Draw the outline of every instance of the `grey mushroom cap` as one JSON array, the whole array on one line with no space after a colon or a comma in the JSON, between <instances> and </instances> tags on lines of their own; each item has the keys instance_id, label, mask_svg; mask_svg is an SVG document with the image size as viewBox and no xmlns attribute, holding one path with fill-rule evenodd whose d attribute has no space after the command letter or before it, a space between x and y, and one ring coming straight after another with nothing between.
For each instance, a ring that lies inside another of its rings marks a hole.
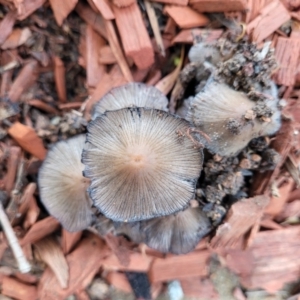
<instances>
[{"instance_id":1,"label":"grey mushroom cap","mask_svg":"<svg viewBox=\"0 0 300 300\"><path fill-rule=\"evenodd\" d=\"M247 146L251 139L261 136L272 135L281 127L280 111L277 107L277 99L265 101L264 105L272 111L272 116L266 121L258 120L255 116L254 112L256 103L248 98L245 94L236 91L224 84L213 81L207 84L204 89L193 98L190 103L190 107L186 118L191 122L200 130L210 137L210 143L203 140L200 135L198 137L212 153L216 153L222 156L228 156L235 155L245 147ZM253 118L247 119L247 113L253 113Z\"/></svg>"},{"instance_id":2,"label":"grey mushroom cap","mask_svg":"<svg viewBox=\"0 0 300 300\"><path fill-rule=\"evenodd\" d=\"M212 228L211 224L209 220L200 208L191 208L191 207L174 215L153 219L141 222L141 229L145 236L145 242L148 246L161 252L167 253L170 252L176 254L184 254L192 251L203 237L209 233Z\"/></svg>"},{"instance_id":3,"label":"grey mushroom cap","mask_svg":"<svg viewBox=\"0 0 300 300\"><path fill-rule=\"evenodd\" d=\"M165 111L168 111L168 100L166 96L159 90L152 86L147 86L146 84L133 82L119 87L114 88L109 92L95 104L92 114L92 120L94 120L101 115L107 111L111 111L118 110L123 108L132 107L144 107L157 109Z\"/></svg>"},{"instance_id":4,"label":"grey mushroom cap","mask_svg":"<svg viewBox=\"0 0 300 300\"><path fill-rule=\"evenodd\" d=\"M197 148L192 140L185 134L189 128L189 122L160 110L141 108L128 108L119 110L107 112L88 124L87 142L82 155L82 160L85 166L84 174L91 182L89 193L94 205L107 217L115 221L126 222L138 221L171 214L187 207L188 203L194 196L196 183L202 169L203 157L203 151Z\"/></svg>"},{"instance_id":5,"label":"grey mushroom cap","mask_svg":"<svg viewBox=\"0 0 300 300\"><path fill-rule=\"evenodd\" d=\"M88 186L89 182L82 174L84 167L81 161L81 156L85 141L85 135L81 135L56 143L48 152L47 156L39 171L38 178L38 182L41 201L52 216L59 220L63 227L69 231L79 231L87 228L90 224L92 220L92 212L91 207L92 203L87 194L86 190Z\"/></svg>"}]
</instances>

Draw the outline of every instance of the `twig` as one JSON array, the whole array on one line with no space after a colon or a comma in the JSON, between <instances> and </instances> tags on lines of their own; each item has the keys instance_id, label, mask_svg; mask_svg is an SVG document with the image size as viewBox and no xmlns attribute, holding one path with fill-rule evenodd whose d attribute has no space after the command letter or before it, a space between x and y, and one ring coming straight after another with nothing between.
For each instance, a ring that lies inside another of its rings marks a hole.
<instances>
[{"instance_id":1,"label":"twig","mask_svg":"<svg viewBox=\"0 0 300 300\"><path fill-rule=\"evenodd\" d=\"M155 11L151 3L147 0L144 1L144 2L147 14L153 31L156 42L160 52L163 57L165 56L165 50L162 37L161 34L157 18L155 12Z\"/></svg>"},{"instance_id":2,"label":"twig","mask_svg":"<svg viewBox=\"0 0 300 300\"><path fill-rule=\"evenodd\" d=\"M4 230L6 237L11 248L15 258L18 264L20 272L22 273L26 273L30 271L31 267L24 254L13 229L5 212L1 202L0 203L0 221L2 225L3 230Z\"/></svg>"}]
</instances>

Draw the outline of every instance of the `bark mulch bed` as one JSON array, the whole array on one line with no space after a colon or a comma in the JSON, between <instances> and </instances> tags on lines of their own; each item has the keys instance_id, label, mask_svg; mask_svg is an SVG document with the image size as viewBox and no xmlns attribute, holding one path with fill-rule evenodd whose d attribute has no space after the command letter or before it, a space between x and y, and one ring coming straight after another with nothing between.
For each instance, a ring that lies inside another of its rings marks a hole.
<instances>
[{"instance_id":1,"label":"bark mulch bed","mask_svg":"<svg viewBox=\"0 0 300 300\"><path fill-rule=\"evenodd\" d=\"M76 299L80 300L91 299L195 299L300 299L300 204L299 175L300 86L299 54L300 50L300 2L291 0L86 0L0 0L0 98L0 198L0 215L5 214L18 239L8 241L4 233L0 232L0 299L41 300ZM198 183L194 204L204 209L214 225L212 232L202 240L192 252L183 255L163 254L142 244L134 244L127 237L108 234L100 236L93 225L84 231L71 233L64 229L56 219L48 214L40 201L37 183L37 174L50 146L54 143L85 132L94 104L111 89L129 82L142 82L154 86L170 98L169 109L173 114L187 97L195 92L195 81L191 76L187 53L195 41L212 42L230 38L233 43L241 45L247 38L261 50L268 42L274 53L278 65L271 75L278 88L282 119L281 129L273 136L256 139L239 155L228 159L207 154L203 167L206 178ZM20 270L9 244L20 246L19 259L26 259L32 271ZM224 194L215 194L209 199L209 192L216 192L220 186ZM179 76L188 84L183 88Z\"/></svg>"}]
</instances>

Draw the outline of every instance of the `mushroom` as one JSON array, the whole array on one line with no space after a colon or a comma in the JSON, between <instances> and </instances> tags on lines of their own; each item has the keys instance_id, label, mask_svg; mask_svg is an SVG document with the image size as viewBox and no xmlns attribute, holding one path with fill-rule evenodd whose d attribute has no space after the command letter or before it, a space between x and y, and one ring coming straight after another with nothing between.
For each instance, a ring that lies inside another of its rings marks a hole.
<instances>
[{"instance_id":1,"label":"mushroom","mask_svg":"<svg viewBox=\"0 0 300 300\"><path fill-rule=\"evenodd\" d=\"M85 143L85 135L79 135L65 141L61 141L57 143L49 150L46 158L39 171L38 177L38 181L40 192L41 201L52 216L59 220L63 227L69 231L79 231L88 227L92 219L91 202L87 194L86 190L89 184L89 180L81 175L84 167L81 161L82 150Z\"/></svg>"},{"instance_id":2,"label":"mushroom","mask_svg":"<svg viewBox=\"0 0 300 300\"><path fill-rule=\"evenodd\" d=\"M95 104L92 116L92 120L96 119L97 117L101 115L106 111L111 111L120 109L128 107L144 107L153 108L165 111L168 111L167 107L168 105L168 100L165 95L153 86L147 86L146 84L133 82L119 87L114 88L107 93L101 100Z\"/></svg>"},{"instance_id":3,"label":"mushroom","mask_svg":"<svg viewBox=\"0 0 300 300\"><path fill-rule=\"evenodd\" d=\"M279 129L281 124L280 117L280 112L277 107L277 101L272 99L261 102L255 102L247 98L245 94L234 90L222 83L211 81L205 87L205 88L192 99L187 118L190 121L200 130L210 137L210 142L208 143L199 136L198 138L203 142L212 153L216 153L222 156L228 156L235 155L247 145L251 139L261 136L272 135Z\"/></svg>"},{"instance_id":4,"label":"mushroom","mask_svg":"<svg viewBox=\"0 0 300 300\"><path fill-rule=\"evenodd\" d=\"M91 180L91 184L88 190L94 205L107 217L115 221L127 222L149 219L154 217L172 214L186 207L194 195L196 183L202 169L203 155L202 149L197 148L193 140L189 138L189 122L160 110L143 108L127 108L119 110L107 112L88 124L87 142L83 152L82 160L85 166L84 176Z\"/></svg>"},{"instance_id":5,"label":"mushroom","mask_svg":"<svg viewBox=\"0 0 300 300\"><path fill-rule=\"evenodd\" d=\"M176 254L184 254L193 250L199 242L211 229L211 224L209 220L199 207L195 208L190 207L190 208L173 215L149 220L141 222L141 231L144 232L145 238L145 243L150 247L165 253L170 252Z\"/></svg>"}]
</instances>

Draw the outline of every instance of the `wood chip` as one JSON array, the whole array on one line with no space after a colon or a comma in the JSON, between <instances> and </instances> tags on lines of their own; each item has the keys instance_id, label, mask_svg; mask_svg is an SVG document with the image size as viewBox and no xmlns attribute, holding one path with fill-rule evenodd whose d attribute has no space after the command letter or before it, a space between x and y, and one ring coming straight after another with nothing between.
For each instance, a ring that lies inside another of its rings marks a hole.
<instances>
[{"instance_id":1,"label":"wood chip","mask_svg":"<svg viewBox=\"0 0 300 300\"><path fill-rule=\"evenodd\" d=\"M137 67L141 69L145 69L153 65L154 61L154 50L147 31L144 24L142 16L137 3L136 3L124 8L118 8L117 6L113 6L113 10L115 14L116 19L116 23L119 31L124 49L126 55L132 58Z\"/></svg>"},{"instance_id":2,"label":"wood chip","mask_svg":"<svg viewBox=\"0 0 300 300\"><path fill-rule=\"evenodd\" d=\"M63 61L57 56L55 56L53 57L54 65L54 75L56 90L58 95L59 101L63 103L67 101L66 86L65 73L65 69Z\"/></svg>"},{"instance_id":3,"label":"wood chip","mask_svg":"<svg viewBox=\"0 0 300 300\"><path fill-rule=\"evenodd\" d=\"M78 0L66 0L62 1L58 0L50 0L50 4L54 14L55 19L58 25L61 26L63 22L66 18L73 10L78 2Z\"/></svg>"},{"instance_id":4,"label":"wood chip","mask_svg":"<svg viewBox=\"0 0 300 300\"><path fill-rule=\"evenodd\" d=\"M108 40L109 44L118 63L121 69L125 79L129 82L130 82L134 81L132 75L122 51L117 35L115 31L113 23L111 21L107 20L105 23L105 27L108 34Z\"/></svg>"},{"instance_id":5,"label":"wood chip","mask_svg":"<svg viewBox=\"0 0 300 300\"><path fill-rule=\"evenodd\" d=\"M37 220L40 213L40 209L34 196L33 196L30 198L28 210L24 221L23 224L23 228L26 229L30 228L33 224L35 224Z\"/></svg>"},{"instance_id":6,"label":"wood chip","mask_svg":"<svg viewBox=\"0 0 300 300\"><path fill-rule=\"evenodd\" d=\"M151 266L149 273L149 277L152 283L153 283L178 279L183 279L193 277L203 277L207 276L209 272L207 262L210 256L209 251L197 251L185 255L179 256L170 256L164 259L156 258ZM180 272L177 271L180 270Z\"/></svg>"},{"instance_id":7,"label":"wood chip","mask_svg":"<svg viewBox=\"0 0 300 300\"><path fill-rule=\"evenodd\" d=\"M257 17L251 22L247 26L247 33L251 35L253 40L258 43L262 42L266 38L275 31L283 24L289 20L290 20L290 15L284 6L279 0L273 1L262 9Z\"/></svg>"},{"instance_id":8,"label":"wood chip","mask_svg":"<svg viewBox=\"0 0 300 300\"><path fill-rule=\"evenodd\" d=\"M103 267L105 270L114 271L127 271L142 272L146 272L149 270L153 259L151 257L145 256L139 253L135 252L131 252L129 257L130 261L128 265L126 266L122 265L119 260L115 254L112 254L106 258L103 262Z\"/></svg>"},{"instance_id":9,"label":"wood chip","mask_svg":"<svg viewBox=\"0 0 300 300\"><path fill-rule=\"evenodd\" d=\"M38 77L38 65L36 60L31 60L26 64L25 64L14 81L8 93L8 97L12 102L16 102L20 100L21 95L29 88L34 84Z\"/></svg>"},{"instance_id":10,"label":"wood chip","mask_svg":"<svg viewBox=\"0 0 300 300\"><path fill-rule=\"evenodd\" d=\"M41 110L51 114L58 114L58 110L46 103L41 100L37 99L32 99L26 102L31 106L35 107Z\"/></svg>"},{"instance_id":11,"label":"wood chip","mask_svg":"<svg viewBox=\"0 0 300 300\"><path fill-rule=\"evenodd\" d=\"M192 278L188 278L180 280L180 283L185 296L187 297L199 299L205 299L218 300L219 296L215 290L212 281L208 279L203 279L196 277L190 277Z\"/></svg>"},{"instance_id":12,"label":"wood chip","mask_svg":"<svg viewBox=\"0 0 300 300\"><path fill-rule=\"evenodd\" d=\"M126 7L131 5L137 2L135 1L137 0L112 0L113 4L117 6L118 7Z\"/></svg>"},{"instance_id":13,"label":"wood chip","mask_svg":"<svg viewBox=\"0 0 300 300\"><path fill-rule=\"evenodd\" d=\"M60 285L63 289L68 287L69 273L69 268L67 263L63 252L57 241L56 241L54 237L47 237L41 240L40 240L34 244L36 253L37 253L39 259L43 261L54 273Z\"/></svg>"},{"instance_id":14,"label":"wood chip","mask_svg":"<svg viewBox=\"0 0 300 300\"><path fill-rule=\"evenodd\" d=\"M96 87L106 71L106 69L104 65L99 62L98 57L98 53L99 49L105 45L106 43L104 39L91 27L93 26L88 25L86 29L86 61L87 79L87 83L89 87Z\"/></svg>"},{"instance_id":15,"label":"wood chip","mask_svg":"<svg viewBox=\"0 0 300 300\"><path fill-rule=\"evenodd\" d=\"M197 37L206 42L211 42L216 40L220 38L223 33L223 30L219 29L215 29L211 30L207 29L200 29L196 28L198 29L189 29L181 30L176 37L172 40L172 44L177 43L182 43L193 44L196 36Z\"/></svg>"},{"instance_id":16,"label":"wood chip","mask_svg":"<svg viewBox=\"0 0 300 300\"><path fill-rule=\"evenodd\" d=\"M82 231L76 232L68 232L67 230L63 229L62 230L62 242L61 240L62 245L63 253L66 254L70 253L82 237Z\"/></svg>"},{"instance_id":17,"label":"wood chip","mask_svg":"<svg viewBox=\"0 0 300 300\"><path fill-rule=\"evenodd\" d=\"M222 12L239 11L243 11L247 9L247 1L245 0L225 0L227 1L221 0L190 0L189 3L194 9L200 12Z\"/></svg>"},{"instance_id":18,"label":"wood chip","mask_svg":"<svg viewBox=\"0 0 300 300\"><path fill-rule=\"evenodd\" d=\"M131 293L133 292L131 287L125 274L117 272L109 272L107 276L106 277L107 282L115 288L127 293Z\"/></svg>"},{"instance_id":19,"label":"wood chip","mask_svg":"<svg viewBox=\"0 0 300 300\"><path fill-rule=\"evenodd\" d=\"M36 286L24 284L17 280L9 277L4 276L3 280L2 281L2 289L1 293L6 296L21 300L33 300L38 299L37 290Z\"/></svg>"},{"instance_id":20,"label":"wood chip","mask_svg":"<svg viewBox=\"0 0 300 300\"><path fill-rule=\"evenodd\" d=\"M223 224L218 227L217 231L210 244L213 249L235 248L239 245L241 239L262 216L264 211L265 206L269 203L269 198L265 196L257 196L253 198L243 199L239 201L232 205L228 212Z\"/></svg>"},{"instance_id":21,"label":"wood chip","mask_svg":"<svg viewBox=\"0 0 300 300\"><path fill-rule=\"evenodd\" d=\"M276 59L279 64L279 68L274 78L277 84L288 86L292 86L295 84L296 74L298 63L298 54L300 46L300 38L289 38L279 37L276 44L275 53Z\"/></svg>"},{"instance_id":22,"label":"wood chip","mask_svg":"<svg viewBox=\"0 0 300 300\"><path fill-rule=\"evenodd\" d=\"M1 46L8 37L9 37L13 30L14 25L16 20L17 15L16 14L14 11L9 11L2 20L0 24L0 44Z\"/></svg>"},{"instance_id":23,"label":"wood chip","mask_svg":"<svg viewBox=\"0 0 300 300\"><path fill-rule=\"evenodd\" d=\"M45 149L42 141L37 135L34 129L31 128L18 122L15 122L8 130L8 134L26 151L30 153L41 160L45 159L47 153L46 149Z\"/></svg>"},{"instance_id":24,"label":"wood chip","mask_svg":"<svg viewBox=\"0 0 300 300\"><path fill-rule=\"evenodd\" d=\"M38 222L33 225L22 239L20 242L21 247L22 246L30 243L30 244L34 243L52 233L58 229L60 225L60 224L57 220L50 216Z\"/></svg>"},{"instance_id":25,"label":"wood chip","mask_svg":"<svg viewBox=\"0 0 300 300\"><path fill-rule=\"evenodd\" d=\"M116 59L112 50L109 45L105 45L105 46L100 47L99 51L99 55L98 60L100 64L112 64L116 63Z\"/></svg>"},{"instance_id":26,"label":"wood chip","mask_svg":"<svg viewBox=\"0 0 300 300\"><path fill-rule=\"evenodd\" d=\"M38 291L39 299L44 299L53 300L64 299L78 291L78 292L84 290L89 285L101 266L104 258L108 253L103 241L95 235L91 234L84 238L72 253L67 256L67 262L69 266L69 272L70 276L69 281L69 285L67 289L62 289L57 281L55 276L50 269L46 269L41 278L38 287Z\"/></svg>"},{"instance_id":27,"label":"wood chip","mask_svg":"<svg viewBox=\"0 0 300 300\"><path fill-rule=\"evenodd\" d=\"M285 283L291 282L297 280L299 276L300 260L298 252L294 250L300 247L299 235L300 233L300 226L295 226L286 229L260 232L256 235L254 242L249 251L253 258L248 261L245 260L240 266L252 264L253 268L251 273L240 276L241 283L248 289L254 289L261 288L266 290L271 293L274 293L282 288Z\"/></svg>"},{"instance_id":28,"label":"wood chip","mask_svg":"<svg viewBox=\"0 0 300 300\"><path fill-rule=\"evenodd\" d=\"M103 18L107 20L111 20L115 18L115 17L111 9L111 8L108 3L104 0L92 0L92 1L95 5L103 17Z\"/></svg>"},{"instance_id":29,"label":"wood chip","mask_svg":"<svg viewBox=\"0 0 300 300\"><path fill-rule=\"evenodd\" d=\"M164 9L164 10L176 23L180 28L188 28L199 27L207 25L210 21L208 17L207 17L203 14L197 12L191 8L187 6L188 7L183 7L172 5L166 5Z\"/></svg>"}]
</instances>

